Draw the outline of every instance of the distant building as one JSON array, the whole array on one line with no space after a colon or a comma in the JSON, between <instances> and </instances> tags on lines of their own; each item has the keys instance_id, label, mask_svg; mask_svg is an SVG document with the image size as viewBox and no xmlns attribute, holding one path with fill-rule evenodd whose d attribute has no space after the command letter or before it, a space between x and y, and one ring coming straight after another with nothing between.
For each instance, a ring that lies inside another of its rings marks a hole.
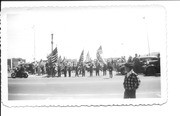
<instances>
[{"instance_id":1,"label":"distant building","mask_svg":"<svg viewBox=\"0 0 180 116\"><path fill-rule=\"evenodd\" d=\"M17 67L18 65L26 63L26 60L21 58L10 58L12 59L8 59L7 62L9 68Z\"/></svg>"}]
</instances>

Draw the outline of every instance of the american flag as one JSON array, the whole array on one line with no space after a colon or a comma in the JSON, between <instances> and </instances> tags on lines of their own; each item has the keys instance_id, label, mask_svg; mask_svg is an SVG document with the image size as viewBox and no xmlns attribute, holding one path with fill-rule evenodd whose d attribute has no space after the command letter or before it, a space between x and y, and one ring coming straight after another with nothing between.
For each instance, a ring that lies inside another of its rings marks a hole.
<instances>
[{"instance_id":1,"label":"american flag","mask_svg":"<svg viewBox=\"0 0 180 116\"><path fill-rule=\"evenodd\" d=\"M79 60L78 65L82 65L82 64L84 60L84 50L83 50L80 56Z\"/></svg>"},{"instance_id":2,"label":"american flag","mask_svg":"<svg viewBox=\"0 0 180 116\"><path fill-rule=\"evenodd\" d=\"M58 57L57 46L52 52L51 54L47 56L48 61L52 63L56 63L58 59Z\"/></svg>"}]
</instances>

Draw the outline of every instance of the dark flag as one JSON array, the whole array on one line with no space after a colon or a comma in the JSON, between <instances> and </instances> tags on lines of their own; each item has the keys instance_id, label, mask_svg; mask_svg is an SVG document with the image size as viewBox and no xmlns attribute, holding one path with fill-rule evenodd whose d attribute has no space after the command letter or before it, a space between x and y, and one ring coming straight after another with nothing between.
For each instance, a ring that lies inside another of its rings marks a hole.
<instances>
[{"instance_id":1,"label":"dark flag","mask_svg":"<svg viewBox=\"0 0 180 116\"><path fill-rule=\"evenodd\" d=\"M58 57L57 46L52 52L51 54L47 56L48 62L52 63L56 63L58 59Z\"/></svg>"},{"instance_id":2,"label":"dark flag","mask_svg":"<svg viewBox=\"0 0 180 116\"><path fill-rule=\"evenodd\" d=\"M81 54L79 59L78 66L83 64L84 58L84 49Z\"/></svg>"}]
</instances>

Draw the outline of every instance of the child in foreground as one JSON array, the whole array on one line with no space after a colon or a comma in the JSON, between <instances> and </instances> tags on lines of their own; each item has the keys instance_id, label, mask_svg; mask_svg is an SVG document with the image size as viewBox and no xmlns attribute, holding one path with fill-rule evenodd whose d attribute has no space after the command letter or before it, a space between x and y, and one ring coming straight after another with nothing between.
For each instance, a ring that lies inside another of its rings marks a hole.
<instances>
[{"instance_id":1,"label":"child in foreground","mask_svg":"<svg viewBox=\"0 0 180 116\"><path fill-rule=\"evenodd\" d=\"M124 93L124 98L127 99L132 98L136 98L136 91L138 88L140 84L140 81L137 74L133 71L133 65L128 63L125 64L125 69L127 73L125 76L123 85L124 85L125 92Z\"/></svg>"}]
</instances>

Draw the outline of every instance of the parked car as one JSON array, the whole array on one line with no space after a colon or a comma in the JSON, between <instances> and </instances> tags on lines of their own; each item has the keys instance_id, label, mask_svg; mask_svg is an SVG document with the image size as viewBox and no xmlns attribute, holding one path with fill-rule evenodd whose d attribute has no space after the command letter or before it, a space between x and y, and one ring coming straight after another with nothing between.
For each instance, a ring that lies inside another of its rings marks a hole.
<instances>
[{"instance_id":1,"label":"parked car","mask_svg":"<svg viewBox=\"0 0 180 116\"><path fill-rule=\"evenodd\" d=\"M116 67L116 69L117 75L122 74L120 75L125 75L126 74L125 71L125 63L120 63L122 64L118 64Z\"/></svg>"},{"instance_id":2,"label":"parked car","mask_svg":"<svg viewBox=\"0 0 180 116\"><path fill-rule=\"evenodd\" d=\"M143 56L145 57L141 57L139 58L141 66L140 69L141 69L141 73L145 74L147 76L153 76L157 74L160 74L160 59L158 57L154 56Z\"/></svg>"}]
</instances>

